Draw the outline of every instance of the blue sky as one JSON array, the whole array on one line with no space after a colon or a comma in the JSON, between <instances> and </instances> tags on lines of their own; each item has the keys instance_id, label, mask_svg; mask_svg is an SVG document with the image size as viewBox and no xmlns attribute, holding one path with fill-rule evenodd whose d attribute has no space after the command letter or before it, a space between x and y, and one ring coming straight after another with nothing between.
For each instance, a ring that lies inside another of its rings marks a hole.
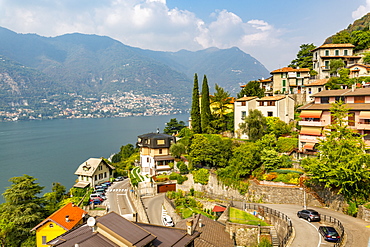
<instances>
[{"instance_id":1,"label":"blue sky","mask_svg":"<svg viewBox=\"0 0 370 247\"><path fill-rule=\"evenodd\" d=\"M317 46L321 45L327 37L345 28L355 20L370 12L370 0L286 0L282 1L274 0L152 0L0 0L0 26L4 27L19 33L34 33L44 36L51 37L74 32L107 36L118 40L127 45L147 49L162 51L177 51L183 49L194 51L210 47L227 48L235 46L257 59L270 71L279 68L286 66L295 58L301 44L312 43Z\"/></svg>"}]
</instances>

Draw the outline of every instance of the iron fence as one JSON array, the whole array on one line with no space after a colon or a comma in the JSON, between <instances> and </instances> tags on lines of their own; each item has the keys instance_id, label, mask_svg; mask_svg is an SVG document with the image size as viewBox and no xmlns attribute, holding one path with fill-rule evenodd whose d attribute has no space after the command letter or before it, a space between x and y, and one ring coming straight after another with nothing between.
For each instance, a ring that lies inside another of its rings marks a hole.
<instances>
[{"instance_id":1,"label":"iron fence","mask_svg":"<svg viewBox=\"0 0 370 247\"><path fill-rule=\"evenodd\" d=\"M321 220L332 224L335 226L336 226L337 230L339 230L339 233L340 237L339 241L335 243L334 247L338 247L342 245L342 243L344 235L344 228L341 222L337 219L333 217L326 215L321 215Z\"/></svg>"}]
</instances>

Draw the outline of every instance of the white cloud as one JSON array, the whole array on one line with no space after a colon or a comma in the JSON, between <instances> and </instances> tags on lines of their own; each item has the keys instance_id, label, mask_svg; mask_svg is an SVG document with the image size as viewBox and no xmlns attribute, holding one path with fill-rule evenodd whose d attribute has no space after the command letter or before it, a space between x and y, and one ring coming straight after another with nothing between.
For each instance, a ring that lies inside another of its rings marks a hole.
<instances>
[{"instance_id":1,"label":"white cloud","mask_svg":"<svg viewBox=\"0 0 370 247\"><path fill-rule=\"evenodd\" d=\"M176 51L181 49L196 50L210 47L227 48L236 46L258 59L267 50L275 49L279 46L283 46L287 42L280 39L282 32L263 20L244 20L236 14L226 10L216 11L210 15L215 19L208 23L198 17L192 12L175 8L169 9L165 0L82 0L72 8L74 0L54 1L46 1L40 0L32 1L32 5L28 0L0 0L0 25L17 32L26 33L35 33L45 36L55 36L75 32L103 35L111 37L120 41L125 44L142 48L155 50Z\"/></svg>"},{"instance_id":2,"label":"white cloud","mask_svg":"<svg viewBox=\"0 0 370 247\"><path fill-rule=\"evenodd\" d=\"M370 12L370 0L366 0L366 4L364 5L360 5L356 10L352 12L352 18L354 19L358 19L362 17L369 12Z\"/></svg>"}]
</instances>

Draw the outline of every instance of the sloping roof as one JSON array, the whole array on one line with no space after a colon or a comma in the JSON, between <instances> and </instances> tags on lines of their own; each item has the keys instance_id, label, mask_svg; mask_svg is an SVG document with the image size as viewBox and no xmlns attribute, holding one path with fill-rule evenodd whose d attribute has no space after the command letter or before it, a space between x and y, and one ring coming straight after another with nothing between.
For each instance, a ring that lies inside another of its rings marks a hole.
<instances>
[{"instance_id":1,"label":"sloping roof","mask_svg":"<svg viewBox=\"0 0 370 247\"><path fill-rule=\"evenodd\" d=\"M226 208L221 206L215 205L213 209L211 210L214 212L223 212L227 209Z\"/></svg>"},{"instance_id":2,"label":"sloping roof","mask_svg":"<svg viewBox=\"0 0 370 247\"><path fill-rule=\"evenodd\" d=\"M148 133L146 134L140 135L137 137L144 139L142 138L157 139L173 138L175 137L172 136L167 134L161 133Z\"/></svg>"},{"instance_id":3,"label":"sloping roof","mask_svg":"<svg viewBox=\"0 0 370 247\"><path fill-rule=\"evenodd\" d=\"M346 67L350 69L352 68L355 67L362 67L368 69L370 69L370 66L368 65L363 64L359 64L355 63L357 64L353 64L349 66Z\"/></svg>"},{"instance_id":4,"label":"sloping roof","mask_svg":"<svg viewBox=\"0 0 370 247\"><path fill-rule=\"evenodd\" d=\"M244 101L248 101L258 98L257 96L253 96L249 97L243 97L236 100L238 102Z\"/></svg>"},{"instance_id":5,"label":"sloping roof","mask_svg":"<svg viewBox=\"0 0 370 247\"><path fill-rule=\"evenodd\" d=\"M276 73L289 72L308 72L311 70L307 68L301 68L297 69L290 67L285 67L283 68L277 69L270 72L270 74Z\"/></svg>"},{"instance_id":6,"label":"sloping roof","mask_svg":"<svg viewBox=\"0 0 370 247\"><path fill-rule=\"evenodd\" d=\"M276 101L281 100L287 97L285 96L267 96L263 97L259 99L256 100L258 101Z\"/></svg>"},{"instance_id":7,"label":"sloping roof","mask_svg":"<svg viewBox=\"0 0 370 247\"><path fill-rule=\"evenodd\" d=\"M325 85L328 81L330 79L319 79L314 81L310 81L307 83L303 85L305 86L320 86Z\"/></svg>"},{"instance_id":8,"label":"sloping roof","mask_svg":"<svg viewBox=\"0 0 370 247\"><path fill-rule=\"evenodd\" d=\"M158 246L165 247L170 246L179 247L188 245L188 244L196 238L199 237L199 232L196 232L192 235L187 234L187 230L177 228L158 226L160 225L155 225L143 223L134 223L136 224L144 229L154 234L158 238L153 241L154 246Z\"/></svg>"},{"instance_id":9,"label":"sloping roof","mask_svg":"<svg viewBox=\"0 0 370 247\"><path fill-rule=\"evenodd\" d=\"M195 239L195 246L204 247L229 247L234 246L233 240L230 238L230 234L225 231L225 227L224 225L205 216L199 214L194 217L190 217L193 219L193 230L201 233L200 237ZM186 229L186 223L190 218L177 222L176 228ZM199 223L201 223L202 227L199 227Z\"/></svg>"},{"instance_id":10,"label":"sloping roof","mask_svg":"<svg viewBox=\"0 0 370 247\"><path fill-rule=\"evenodd\" d=\"M353 90L352 89L348 89L330 90L325 90L320 92L313 95L315 97L328 97L333 96L331 97L338 96L370 96L370 88L357 88Z\"/></svg>"},{"instance_id":11,"label":"sloping roof","mask_svg":"<svg viewBox=\"0 0 370 247\"><path fill-rule=\"evenodd\" d=\"M79 166L75 173L76 175L80 175L91 176L93 175L100 164L102 163L109 167L109 169L114 170L115 168L106 162L104 159L100 158L90 158L87 160Z\"/></svg>"},{"instance_id":12,"label":"sloping roof","mask_svg":"<svg viewBox=\"0 0 370 247\"><path fill-rule=\"evenodd\" d=\"M91 227L85 224L66 233L48 242L49 245L62 247L67 246L75 246L76 243L81 247L113 247L120 246L110 241L110 236L117 240L125 243L129 246L148 246L148 244L153 244L150 246L162 246L160 247L172 246L176 247L185 246L190 243L200 235L196 231L192 236L188 235L186 230L176 228L133 222L128 220L113 211L107 214L96 219L96 228L93 232ZM104 235L99 232L104 230Z\"/></svg>"},{"instance_id":13,"label":"sloping roof","mask_svg":"<svg viewBox=\"0 0 370 247\"><path fill-rule=\"evenodd\" d=\"M86 211L76 206L72 203L68 203L63 207L58 210L44 220L32 229L32 230L36 230L37 229L41 226L49 222L53 222L66 230L66 231L71 229L76 226L87 213ZM66 216L68 216L68 221L66 221Z\"/></svg>"},{"instance_id":14,"label":"sloping roof","mask_svg":"<svg viewBox=\"0 0 370 247\"><path fill-rule=\"evenodd\" d=\"M312 52L319 49L332 48L352 48L356 47L352 44L348 43L344 44L324 44L310 51Z\"/></svg>"},{"instance_id":15,"label":"sloping roof","mask_svg":"<svg viewBox=\"0 0 370 247\"><path fill-rule=\"evenodd\" d=\"M298 110L330 110L331 107L332 109L332 105L330 104L316 104L312 102L298 108ZM357 104L353 103L346 103L345 106L346 106L351 110L370 110L370 104L362 103Z\"/></svg>"}]
</instances>

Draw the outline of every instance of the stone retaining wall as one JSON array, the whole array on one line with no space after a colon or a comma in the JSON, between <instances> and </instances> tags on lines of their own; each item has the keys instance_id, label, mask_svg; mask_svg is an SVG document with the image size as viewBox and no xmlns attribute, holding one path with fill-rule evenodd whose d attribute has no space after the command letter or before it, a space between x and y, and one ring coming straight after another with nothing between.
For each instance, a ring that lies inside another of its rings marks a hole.
<instances>
[{"instance_id":1,"label":"stone retaining wall","mask_svg":"<svg viewBox=\"0 0 370 247\"><path fill-rule=\"evenodd\" d=\"M132 190L128 190L128 194L130 199L133 203L136 210L137 215L138 219L136 219L140 222L146 223L150 223L145 208L139 195L138 197L136 193L131 191Z\"/></svg>"},{"instance_id":2,"label":"stone retaining wall","mask_svg":"<svg viewBox=\"0 0 370 247\"><path fill-rule=\"evenodd\" d=\"M361 205L358 209L357 218L364 220L367 222L370 222L370 209L366 208L365 207Z\"/></svg>"}]
</instances>

